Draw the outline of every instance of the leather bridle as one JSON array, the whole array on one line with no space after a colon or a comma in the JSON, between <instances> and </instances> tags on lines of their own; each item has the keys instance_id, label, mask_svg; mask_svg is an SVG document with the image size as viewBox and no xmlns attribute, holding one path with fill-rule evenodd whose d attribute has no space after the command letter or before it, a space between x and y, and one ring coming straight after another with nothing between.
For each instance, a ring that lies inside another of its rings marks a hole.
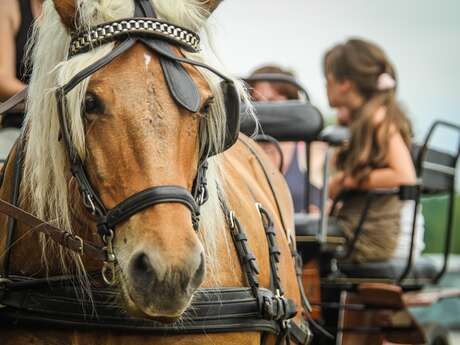
<instances>
[{"instance_id":1,"label":"leather bridle","mask_svg":"<svg viewBox=\"0 0 460 345\"><path fill-rule=\"evenodd\" d=\"M120 20L100 25L84 33L73 33L69 57L83 53L97 46L116 40L122 40L111 52L77 74L67 83L56 90L56 96L61 134L71 166L71 172L78 184L84 206L96 221L98 233L103 241L106 254L102 271L104 280L111 285L115 283L115 257L112 244L117 225L125 221L135 214L155 205L163 203L179 203L187 207L191 213L193 228L197 231L199 227L200 208L207 199L206 172L207 166L206 157L218 152L208 152L201 158L192 192L181 186L173 185L150 187L127 198L111 209L107 209L93 188L85 170L84 164L72 141L66 114L66 95L84 80L128 50L139 41L159 54L161 65L171 93L178 104L193 112L199 111L200 97L197 87L180 63L185 63L208 69L223 79L226 102L227 123L232 122L230 130L227 127L225 150L234 144L239 130L239 97L231 80L209 66L186 58L176 56L168 44L177 45L188 50L197 52L199 40L198 35L185 29L156 19L156 14L149 0L135 0L136 9L135 14L138 18ZM182 92L175 92L178 88Z\"/></svg>"}]
</instances>

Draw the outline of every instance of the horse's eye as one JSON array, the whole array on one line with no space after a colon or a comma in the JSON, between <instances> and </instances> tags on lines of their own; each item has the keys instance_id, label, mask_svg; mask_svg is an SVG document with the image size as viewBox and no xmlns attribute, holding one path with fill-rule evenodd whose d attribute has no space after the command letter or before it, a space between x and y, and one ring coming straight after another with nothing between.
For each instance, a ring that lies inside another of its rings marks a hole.
<instances>
[{"instance_id":1,"label":"horse's eye","mask_svg":"<svg viewBox=\"0 0 460 345\"><path fill-rule=\"evenodd\" d=\"M84 110L86 114L104 113L104 105L100 99L99 97L94 94L88 92L85 96Z\"/></svg>"},{"instance_id":2,"label":"horse's eye","mask_svg":"<svg viewBox=\"0 0 460 345\"><path fill-rule=\"evenodd\" d=\"M210 108L212 104L214 101L213 97L212 99L211 97L204 105L201 112L204 115L208 115L210 110Z\"/></svg>"}]
</instances>

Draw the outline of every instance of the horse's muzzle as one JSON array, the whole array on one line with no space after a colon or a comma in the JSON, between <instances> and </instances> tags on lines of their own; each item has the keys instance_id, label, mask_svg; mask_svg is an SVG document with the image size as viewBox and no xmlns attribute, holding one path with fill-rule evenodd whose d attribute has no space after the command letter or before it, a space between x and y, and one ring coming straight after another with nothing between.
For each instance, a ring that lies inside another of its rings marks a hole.
<instances>
[{"instance_id":1,"label":"horse's muzzle","mask_svg":"<svg viewBox=\"0 0 460 345\"><path fill-rule=\"evenodd\" d=\"M126 286L130 298L135 305L145 316L161 320L163 319L173 321L179 318L189 305L194 291L200 286L204 278L205 270L204 256L202 251L191 254L187 261L180 265L170 266L167 262L163 262L143 251L139 251L133 255L129 262L127 276Z\"/></svg>"}]
</instances>

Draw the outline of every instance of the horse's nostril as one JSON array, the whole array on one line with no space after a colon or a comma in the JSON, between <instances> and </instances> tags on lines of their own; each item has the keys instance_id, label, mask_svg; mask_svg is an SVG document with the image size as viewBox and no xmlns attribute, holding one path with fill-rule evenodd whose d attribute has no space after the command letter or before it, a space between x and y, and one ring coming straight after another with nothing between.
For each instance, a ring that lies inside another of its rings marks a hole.
<instances>
[{"instance_id":1,"label":"horse's nostril","mask_svg":"<svg viewBox=\"0 0 460 345\"><path fill-rule=\"evenodd\" d=\"M132 268L137 272L143 274L151 272L153 269L152 265L149 258L148 257L145 253L139 253L134 259Z\"/></svg>"}]
</instances>

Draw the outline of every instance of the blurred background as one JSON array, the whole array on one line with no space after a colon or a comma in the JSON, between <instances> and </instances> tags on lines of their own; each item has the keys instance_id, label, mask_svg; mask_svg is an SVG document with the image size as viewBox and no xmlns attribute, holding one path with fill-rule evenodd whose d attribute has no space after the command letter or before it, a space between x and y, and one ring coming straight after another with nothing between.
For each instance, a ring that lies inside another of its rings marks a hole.
<instances>
[{"instance_id":1,"label":"blurred background","mask_svg":"<svg viewBox=\"0 0 460 345\"><path fill-rule=\"evenodd\" d=\"M320 109L330 123L334 121L335 111L328 106L322 67L323 53L332 46L351 37L358 37L374 41L384 49L395 66L398 73L398 95L412 122L416 140L421 141L434 120L438 118L460 124L460 111L458 103L460 96L460 0L383 0L379 1L359 0L286 0L282 1L266 0L226 0L213 17L216 34L217 47L223 61L235 75L246 76L258 66L268 63L278 64L291 70L310 92L312 103ZM444 244L441 240L445 225L446 202L441 198L433 198L424 201L426 253L436 254L441 252ZM439 307L416 310L420 320L442 319L447 326L460 326L457 314L459 302L444 301ZM434 138L435 146L446 151L456 150L458 143L454 134L446 131ZM460 260L454 257L450 260L452 272L444 281L445 286L460 286ZM460 254L460 197L457 203L455 231L457 235L452 244L455 253Z\"/></svg>"},{"instance_id":2,"label":"blurred background","mask_svg":"<svg viewBox=\"0 0 460 345\"><path fill-rule=\"evenodd\" d=\"M291 70L310 92L312 103L320 109L329 122L334 122L335 111L328 106L322 67L322 61L325 51L334 45L351 37L358 37L374 41L383 48L396 67L398 74L398 98L407 111L413 125L416 140L421 141L434 120L439 118L460 124L460 111L458 103L460 96L460 0L390 0L380 1L358 0L286 0L282 1L266 0L226 0L211 18L216 34L215 41L222 60L232 73L239 76L246 76L258 66L268 63L278 64ZM443 228L444 210L443 200L434 199L426 202L425 209L428 231L426 252L439 252L443 245L438 239L437 230ZM457 150L457 137L447 130L434 138L434 145L445 151ZM460 235L453 244L455 252L460 253ZM460 201L457 206L460 219ZM460 220L456 228L460 229Z\"/></svg>"},{"instance_id":3,"label":"blurred background","mask_svg":"<svg viewBox=\"0 0 460 345\"><path fill-rule=\"evenodd\" d=\"M359 0L286 0L282 1L266 0L226 0L213 17L217 33L218 50L224 62L234 74L245 76L257 67L268 62L278 64L292 70L308 89L312 97L312 102L328 117L335 113L328 106L325 90L325 82L322 71L322 58L326 50L350 37L359 37L374 41L384 49L396 67L399 79L398 88L399 99L410 115L417 140L421 139L434 119L440 118L460 122L460 114L457 101L460 95L460 20L460 0L384 0L379 1ZM449 141L449 135L444 135L436 142L444 147Z\"/></svg>"}]
</instances>

